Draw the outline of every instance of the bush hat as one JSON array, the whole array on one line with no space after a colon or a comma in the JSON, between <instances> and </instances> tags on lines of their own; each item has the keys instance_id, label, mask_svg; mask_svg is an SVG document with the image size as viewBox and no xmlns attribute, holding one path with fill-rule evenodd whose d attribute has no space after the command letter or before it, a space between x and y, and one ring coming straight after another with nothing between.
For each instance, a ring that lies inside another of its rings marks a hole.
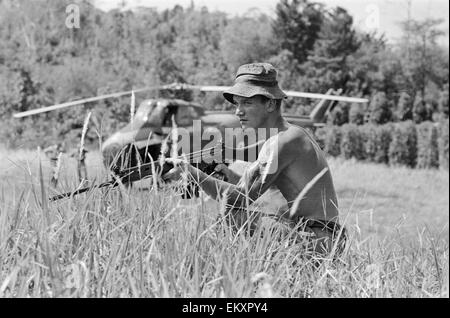
<instances>
[{"instance_id":1,"label":"bush hat","mask_svg":"<svg viewBox=\"0 0 450 318\"><path fill-rule=\"evenodd\" d=\"M283 99L288 97L279 87L277 79L277 71L270 63L253 63L251 64L245 64L239 67L236 76L234 85L224 92L223 95L225 99L234 104L233 96L235 95L245 97L252 97L256 95L262 95L272 99Z\"/></svg>"}]
</instances>

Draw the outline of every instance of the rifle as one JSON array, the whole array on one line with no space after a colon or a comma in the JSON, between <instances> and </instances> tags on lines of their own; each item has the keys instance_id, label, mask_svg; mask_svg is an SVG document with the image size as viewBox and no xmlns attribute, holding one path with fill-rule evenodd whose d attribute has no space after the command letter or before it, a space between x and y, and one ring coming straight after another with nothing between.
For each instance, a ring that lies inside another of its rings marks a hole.
<instances>
[{"instance_id":1,"label":"rifle","mask_svg":"<svg viewBox=\"0 0 450 318\"><path fill-rule=\"evenodd\" d=\"M162 175L166 173L173 168L173 164L166 162L164 162L161 166L160 161L154 161L149 163L145 163L125 169L121 169L113 165L112 171L114 175L113 179L100 184L57 195L49 198L50 201L54 201L84 193L96 188L115 187L121 182L124 183L130 183L144 179L152 176L154 170ZM210 164L197 163L199 158L214 158L214 154L211 156L211 151L220 153L221 162L225 164L225 149L227 148L223 142L219 142L217 146L204 149L180 156L178 158L185 158L192 163L192 162L196 162L197 167L204 172L222 180L227 181L225 176L221 173L217 173L214 169L218 162L214 161ZM262 145L263 141L256 142L258 143L237 149L238 148L229 148L233 153L233 158L235 158L238 152L245 152L253 147L257 147Z\"/></svg>"},{"instance_id":2,"label":"rifle","mask_svg":"<svg viewBox=\"0 0 450 318\"><path fill-rule=\"evenodd\" d=\"M56 201L65 198L70 197L90 191L92 189L109 187L113 188L119 185L119 183L130 183L147 178L153 175L153 171L157 172L157 174L163 175L173 168L173 164L166 162L164 162L161 166L160 161L154 161L149 163L145 163L125 169L121 169L115 165L111 168L113 175L113 179L99 184L69 192L56 195L48 199L51 201ZM192 162L200 156L211 156L211 150L218 150L217 146L194 152L184 156ZM206 173L211 174L217 173L213 170L218 163L213 160L212 164L207 165L200 163L198 164L199 168ZM219 151L223 154L224 145L221 142ZM224 179L222 175L217 177ZM178 158L183 158L183 156L179 156Z\"/></svg>"},{"instance_id":3,"label":"rifle","mask_svg":"<svg viewBox=\"0 0 450 318\"><path fill-rule=\"evenodd\" d=\"M83 188L73 191L61 194L56 195L48 199L51 201L56 201L67 197L71 197L80 194L90 191L92 189L110 187L114 188L120 184L119 180L123 183L129 183L136 181L141 180L148 177L152 175L152 168L151 163L147 163L137 166L118 171L114 173L115 175L112 180L107 181L99 184L88 187ZM156 171L164 171L161 173L165 173L171 169L174 166L166 162L165 169L161 169L159 162L153 162Z\"/></svg>"}]
</instances>

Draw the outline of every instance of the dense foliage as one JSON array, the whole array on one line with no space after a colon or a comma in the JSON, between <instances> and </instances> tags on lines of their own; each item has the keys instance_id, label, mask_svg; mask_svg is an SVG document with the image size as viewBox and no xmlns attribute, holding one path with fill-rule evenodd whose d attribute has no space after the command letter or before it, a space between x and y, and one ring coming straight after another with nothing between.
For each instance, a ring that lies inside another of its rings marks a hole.
<instances>
[{"instance_id":1,"label":"dense foliage","mask_svg":"<svg viewBox=\"0 0 450 318\"><path fill-rule=\"evenodd\" d=\"M231 83L237 67L244 62L267 61L279 68L281 86L286 89L325 93L329 88L342 89L344 95L369 97L372 101L366 106L340 103L330 113L329 122L335 125L372 123L381 124L391 121L413 120L417 122L448 119L448 51L436 43L441 35L439 20L413 21L404 24L404 40L389 45L382 35L362 33L354 28L352 16L342 7L331 8L304 0L282 0L277 4L274 18L255 11L232 17L217 11L211 12L203 7L176 7L162 11L147 7L132 11L120 9L104 12L97 9L86 0L75 1L80 9L80 28L66 28L68 0L36 0L31 4L23 0L1 0L0 5L0 116L4 124L0 130L3 142L10 146L43 146L64 137L67 143L78 142L84 117L89 109L94 111L87 142L96 142L99 136L105 137L129 120L129 98L112 99L21 120L11 120L13 113L96 95L158 84L181 82L197 84L226 85ZM183 98L192 98L212 109L224 109L229 107L219 94L189 94ZM297 114L308 114L314 101L291 99L285 104L285 111ZM153 96L158 92L138 95L137 101Z\"/></svg>"},{"instance_id":2,"label":"dense foliage","mask_svg":"<svg viewBox=\"0 0 450 318\"><path fill-rule=\"evenodd\" d=\"M341 156L347 159L353 158L370 162L389 164L393 166L404 166L422 168L440 168L449 170L449 124L446 120L438 123L428 121L417 124L411 121L392 123L381 125L367 125L357 126L353 124L348 124L341 126L328 126L318 129L315 134L323 148L328 154L335 157Z\"/></svg>"}]
</instances>

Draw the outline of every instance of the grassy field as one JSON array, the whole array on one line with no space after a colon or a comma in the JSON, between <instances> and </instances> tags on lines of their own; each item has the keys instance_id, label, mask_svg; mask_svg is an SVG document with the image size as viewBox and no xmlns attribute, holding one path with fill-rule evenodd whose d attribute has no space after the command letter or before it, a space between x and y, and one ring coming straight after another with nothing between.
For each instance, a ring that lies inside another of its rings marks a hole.
<instances>
[{"instance_id":1,"label":"grassy field","mask_svg":"<svg viewBox=\"0 0 450 318\"><path fill-rule=\"evenodd\" d=\"M0 297L449 297L449 229L449 172L433 170L415 170L331 159L330 164L338 194L342 221L350 232L349 244L338 262L323 260L318 268L313 264L315 260L304 258L301 246L287 245L274 239L271 234L248 236L244 233L234 236L220 217L221 205L203 196L194 200L182 200L172 187L155 190L117 188L109 192L97 190L70 200L49 203L42 197L76 188L75 159L63 157L59 189L49 189L50 166L47 160L34 151L1 151L0 186ZM89 176L101 181L106 177L98 154L89 153ZM42 182L39 173L39 161L43 166Z\"/></svg>"}]
</instances>

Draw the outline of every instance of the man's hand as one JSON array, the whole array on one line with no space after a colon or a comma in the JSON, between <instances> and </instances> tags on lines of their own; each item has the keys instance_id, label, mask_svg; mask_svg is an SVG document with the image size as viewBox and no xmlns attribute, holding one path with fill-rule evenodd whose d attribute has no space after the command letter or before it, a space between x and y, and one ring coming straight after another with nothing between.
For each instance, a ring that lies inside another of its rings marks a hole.
<instances>
[{"instance_id":1,"label":"man's hand","mask_svg":"<svg viewBox=\"0 0 450 318\"><path fill-rule=\"evenodd\" d=\"M166 158L165 161L171 163L174 167L165 174L162 177L163 181L167 182L180 180L183 172L187 171L188 169L187 165L189 164L186 160L175 158L177 159L171 158Z\"/></svg>"},{"instance_id":2,"label":"man's hand","mask_svg":"<svg viewBox=\"0 0 450 318\"><path fill-rule=\"evenodd\" d=\"M226 180L230 183L235 184L239 181L241 176L240 176L229 168L227 165L223 164L217 164L217 165L214 170L219 173L223 174L227 178Z\"/></svg>"}]
</instances>

